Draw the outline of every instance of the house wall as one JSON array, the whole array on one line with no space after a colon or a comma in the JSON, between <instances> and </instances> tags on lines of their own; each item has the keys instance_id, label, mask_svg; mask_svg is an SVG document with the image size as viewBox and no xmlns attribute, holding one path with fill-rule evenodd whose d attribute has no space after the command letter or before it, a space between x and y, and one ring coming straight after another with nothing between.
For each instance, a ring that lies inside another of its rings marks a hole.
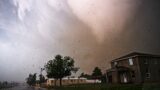
<instances>
[{"instance_id":1,"label":"house wall","mask_svg":"<svg viewBox=\"0 0 160 90\"><path fill-rule=\"evenodd\" d=\"M147 54L139 53L132 53L127 55L112 61L111 64L111 69L108 70L113 72L106 72L111 74L109 75L112 75L113 81L112 79L113 83L119 83L120 80L123 80L123 74L129 72L131 73L127 76L130 77L131 77L131 82L135 83L139 83L154 82L160 82L160 56L156 55ZM129 63L129 59L132 59L133 63L133 65L130 65ZM123 67L127 69L130 71L125 71L125 69L123 71ZM122 78L117 78L120 76ZM117 69L118 71L118 72L116 71Z\"/></svg>"},{"instance_id":2,"label":"house wall","mask_svg":"<svg viewBox=\"0 0 160 90\"><path fill-rule=\"evenodd\" d=\"M143 56L139 57L140 68L141 74L142 82L160 82L160 58L158 57L152 57L146 56ZM150 77L146 77L148 76L147 73L151 74L150 75Z\"/></svg>"},{"instance_id":3,"label":"house wall","mask_svg":"<svg viewBox=\"0 0 160 90\"><path fill-rule=\"evenodd\" d=\"M112 73L112 82L116 84L116 83L120 83L119 82L118 78L119 80L117 71L113 72Z\"/></svg>"},{"instance_id":4,"label":"house wall","mask_svg":"<svg viewBox=\"0 0 160 90\"><path fill-rule=\"evenodd\" d=\"M138 59L139 61L138 57L130 57L128 58L127 58L117 61L111 63L112 69L114 66L115 68L114 63L117 62L117 66L123 66L131 69L133 72L131 72L131 82L134 83L141 83L142 79L141 81L141 75L140 70L139 63ZM130 65L129 63L129 59L132 58L133 64L134 65ZM134 75L133 76L133 74L134 74Z\"/></svg>"}]
</instances>

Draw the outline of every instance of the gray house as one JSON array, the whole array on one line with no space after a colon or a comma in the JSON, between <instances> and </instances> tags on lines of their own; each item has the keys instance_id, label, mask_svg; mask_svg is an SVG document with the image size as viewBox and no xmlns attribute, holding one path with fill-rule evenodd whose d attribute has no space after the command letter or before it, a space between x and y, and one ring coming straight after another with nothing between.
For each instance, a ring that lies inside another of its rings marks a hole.
<instances>
[{"instance_id":1,"label":"gray house","mask_svg":"<svg viewBox=\"0 0 160 90\"><path fill-rule=\"evenodd\" d=\"M134 52L129 54L116 59L111 61L111 69L109 69L106 71L107 81L109 83L138 83L155 82L160 82L160 55L155 55L142 53Z\"/></svg>"}]
</instances>

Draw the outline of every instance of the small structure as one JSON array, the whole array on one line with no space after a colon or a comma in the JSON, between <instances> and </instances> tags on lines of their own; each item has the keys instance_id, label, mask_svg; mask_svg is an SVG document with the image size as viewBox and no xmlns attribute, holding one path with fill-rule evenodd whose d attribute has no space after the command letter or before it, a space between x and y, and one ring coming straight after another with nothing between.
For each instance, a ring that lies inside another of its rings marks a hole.
<instances>
[{"instance_id":1,"label":"small structure","mask_svg":"<svg viewBox=\"0 0 160 90\"><path fill-rule=\"evenodd\" d=\"M79 84L83 84L87 83L86 80L88 79L84 78L63 78L62 81L62 85L68 85ZM60 84L60 80L56 80L52 78L49 78L47 81L47 86L59 86Z\"/></svg>"},{"instance_id":2,"label":"small structure","mask_svg":"<svg viewBox=\"0 0 160 90\"><path fill-rule=\"evenodd\" d=\"M86 83L92 84L97 83L102 83L101 80L96 79L94 80L86 80Z\"/></svg>"},{"instance_id":3,"label":"small structure","mask_svg":"<svg viewBox=\"0 0 160 90\"><path fill-rule=\"evenodd\" d=\"M109 69L106 71L107 81L109 83L138 83L155 82L160 82L160 55L145 54L143 53L134 52L129 54L116 59L111 61L111 69Z\"/></svg>"}]
</instances>

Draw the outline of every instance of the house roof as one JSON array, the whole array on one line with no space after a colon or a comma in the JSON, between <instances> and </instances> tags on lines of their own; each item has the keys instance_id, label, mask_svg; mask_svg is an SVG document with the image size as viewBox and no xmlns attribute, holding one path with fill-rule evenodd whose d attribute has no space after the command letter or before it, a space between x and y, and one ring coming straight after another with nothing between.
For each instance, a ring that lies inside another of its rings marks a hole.
<instances>
[{"instance_id":1,"label":"house roof","mask_svg":"<svg viewBox=\"0 0 160 90\"><path fill-rule=\"evenodd\" d=\"M145 53L135 52L130 53L128 54L113 60L111 62L122 60L128 58L140 56L144 56L153 57L159 57L160 59L160 55L149 54Z\"/></svg>"}]
</instances>

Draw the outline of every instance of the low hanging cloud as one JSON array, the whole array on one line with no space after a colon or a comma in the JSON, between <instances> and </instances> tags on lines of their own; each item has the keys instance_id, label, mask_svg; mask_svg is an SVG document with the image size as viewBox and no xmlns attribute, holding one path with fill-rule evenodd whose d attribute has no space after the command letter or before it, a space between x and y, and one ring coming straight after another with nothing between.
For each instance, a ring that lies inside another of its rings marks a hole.
<instances>
[{"instance_id":1,"label":"low hanging cloud","mask_svg":"<svg viewBox=\"0 0 160 90\"><path fill-rule=\"evenodd\" d=\"M74 58L76 62L76 65L80 67L82 72L90 73L95 66L99 66L103 71L109 67L109 61L117 57L122 55L133 51L137 51L153 53L160 54L159 49L160 42L158 38L160 33L158 29L160 25L158 25L158 19L159 13L148 8L152 8L158 11L158 6L155 2L139 0L111 0L69 0L4 0L0 2L0 11L3 13L0 13L0 72L0 80L24 80L29 73L40 72L40 68L44 66L44 65L48 60L53 59L56 54L68 55Z\"/></svg>"}]
</instances>

